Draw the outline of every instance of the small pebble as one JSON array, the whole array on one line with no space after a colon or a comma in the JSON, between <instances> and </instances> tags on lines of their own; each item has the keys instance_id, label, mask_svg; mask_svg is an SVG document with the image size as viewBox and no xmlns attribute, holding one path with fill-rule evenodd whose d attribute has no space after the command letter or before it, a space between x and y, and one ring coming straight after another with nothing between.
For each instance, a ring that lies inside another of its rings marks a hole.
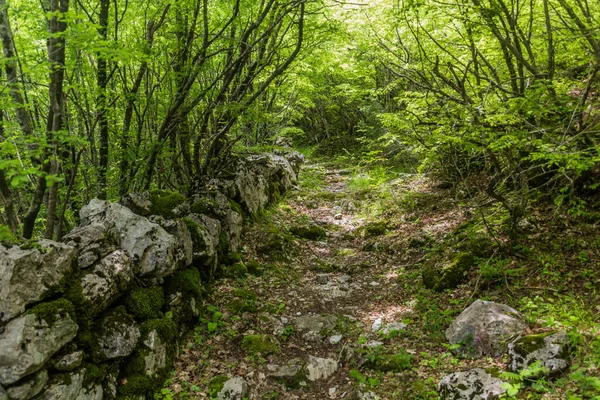
<instances>
[{"instance_id":1,"label":"small pebble","mask_svg":"<svg viewBox=\"0 0 600 400\"><path fill-rule=\"evenodd\" d=\"M338 343L342 340L343 336L341 335L334 335L329 338L329 343L333 345Z\"/></svg>"},{"instance_id":2,"label":"small pebble","mask_svg":"<svg viewBox=\"0 0 600 400\"><path fill-rule=\"evenodd\" d=\"M317 282L322 285L324 285L328 283L329 278L328 274L317 274Z\"/></svg>"},{"instance_id":3,"label":"small pebble","mask_svg":"<svg viewBox=\"0 0 600 400\"><path fill-rule=\"evenodd\" d=\"M338 277L337 276L337 281L340 283L345 283L350 281L351 279L351 277L349 275L345 274Z\"/></svg>"},{"instance_id":4,"label":"small pebble","mask_svg":"<svg viewBox=\"0 0 600 400\"><path fill-rule=\"evenodd\" d=\"M375 287L380 286L380 283L375 281L373 281L369 283L369 285Z\"/></svg>"},{"instance_id":5,"label":"small pebble","mask_svg":"<svg viewBox=\"0 0 600 400\"><path fill-rule=\"evenodd\" d=\"M372 326L372 331L376 332L377 331L382 328L382 319L381 317L376 319Z\"/></svg>"},{"instance_id":6,"label":"small pebble","mask_svg":"<svg viewBox=\"0 0 600 400\"><path fill-rule=\"evenodd\" d=\"M336 214L334 216L335 221L336 220L341 220L343 217L344 216L340 213Z\"/></svg>"}]
</instances>

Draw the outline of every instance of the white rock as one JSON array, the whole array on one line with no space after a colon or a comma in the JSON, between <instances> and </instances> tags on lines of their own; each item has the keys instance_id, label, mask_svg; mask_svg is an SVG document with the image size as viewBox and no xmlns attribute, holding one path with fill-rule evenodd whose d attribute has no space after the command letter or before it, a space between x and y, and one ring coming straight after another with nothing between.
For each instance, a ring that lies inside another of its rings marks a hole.
<instances>
[{"instance_id":1,"label":"white rock","mask_svg":"<svg viewBox=\"0 0 600 400\"><path fill-rule=\"evenodd\" d=\"M240 377L234 377L225 382L223 388L218 395L217 400L241 400L247 396L249 389L248 385L244 379Z\"/></svg>"},{"instance_id":2,"label":"white rock","mask_svg":"<svg viewBox=\"0 0 600 400\"><path fill-rule=\"evenodd\" d=\"M334 345L338 343L342 340L343 336L341 335L334 335L329 338L329 340L330 344Z\"/></svg>"},{"instance_id":3,"label":"white rock","mask_svg":"<svg viewBox=\"0 0 600 400\"><path fill-rule=\"evenodd\" d=\"M373 332L376 332L380 330L382 326L383 322L381 317L380 317L376 319L372 325L372 328L371 328Z\"/></svg>"},{"instance_id":4,"label":"white rock","mask_svg":"<svg viewBox=\"0 0 600 400\"><path fill-rule=\"evenodd\" d=\"M438 392L442 400L488 400L497 399L507 391L502 386L503 381L487 373L483 369L477 368L472 370L463 372L458 372L445 376L440 382L438 386Z\"/></svg>"},{"instance_id":5,"label":"white rock","mask_svg":"<svg viewBox=\"0 0 600 400\"><path fill-rule=\"evenodd\" d=\"M322 379L326 379L335 373L338 367L337 361L332 359L313 357L315 356L309 356L309 361L307 367L307 377L310 381L314 381Z\"/></svg>"}]
</instances>

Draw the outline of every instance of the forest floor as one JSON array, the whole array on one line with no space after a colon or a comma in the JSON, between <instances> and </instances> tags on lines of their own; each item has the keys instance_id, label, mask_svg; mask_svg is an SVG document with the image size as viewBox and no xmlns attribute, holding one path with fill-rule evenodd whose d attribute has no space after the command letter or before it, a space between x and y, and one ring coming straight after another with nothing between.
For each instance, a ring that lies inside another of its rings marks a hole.
<instances>
[{"instance_id":1,"label":"forest floor","mask_svg":"<svg viewBox=\"0 0 600 400\"><path fill-rule=\"evenodd\" d=\"M457 201L452 193L421 174L384 173L377 170L345 169L333 164L308 164L300 174L299 187L245 229L242 261L235 269L240 274L219 280L208 296L200 324L183 345L175 371L157 398L200 399L216 397L225 380L238 375L248 383L250 399L437 399L436 385L445 374L476 367L505 369L507 358L460 359L451 354L443 333L452 319L477 298L509 304L523 313L533 332L557 327L576 331L588 350L576 354L580 377L567 376L555 383L539 382L526 388L515 380L515 386L524 388L516 398L593 398L581 384L597 385L589 378L599 374L600 332L598 323L600 274L597 261L600 244L593 224L577 225L580 235L573 235L568 253L563 242L553 251L524 242L526 256L500 256L494 251L474 270L469 280L455 290L437 293L422 286L421 270L425 262L442 262L447 253L481 245L481 236L458 236L476 210ZM534 243L554 243L564 228L561 224ZM574 258L568 265L559 257Z\"/></svg>"}]
</instances>

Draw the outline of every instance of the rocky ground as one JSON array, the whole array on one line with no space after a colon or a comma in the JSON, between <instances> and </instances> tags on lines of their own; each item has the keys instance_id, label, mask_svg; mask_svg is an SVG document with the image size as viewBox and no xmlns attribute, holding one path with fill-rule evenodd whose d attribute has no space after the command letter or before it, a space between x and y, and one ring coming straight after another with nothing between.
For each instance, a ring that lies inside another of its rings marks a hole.
<instances>
[{"instance_id":1,"label":"rocky ground","mask_svg":"<svg viewBox=\"0 0 600 400\"><path fill-rule=\"evenodd\" d=\"M457 233L457 228L474 213L469 207L458 207L449 192L420 175L400 175L379 186L354 171L309 164L301 174L300 187L247 227L241 256L231 261L233 274L219 281L207 297L205 311L198 327L182 346L175 372L157 397L166 399L227 398L226 393L243 393L232 398L265 399L425 399L438 397L437 384L449 373L477 368L505 370L509 361L503 352L484 351L478 359L458 358L445 336L445 331L456 316L478 298L504 303L525 312L522 332L536 333L549 331L540 321L541 312L526 307L529 296L514 294L508 281L491 283L474 277L451 292L424 288L422 273L425 264L442 260L435 250L436 244ZM563 398L570 385L567 380L563 388L546 391L543 398ZM590 328L588 340L597 340L597 328ZM552 288L540 292L526 295L552 295ZM478 241L471 237L466 240L470 246Z\"/></svg>"}]
</instances>

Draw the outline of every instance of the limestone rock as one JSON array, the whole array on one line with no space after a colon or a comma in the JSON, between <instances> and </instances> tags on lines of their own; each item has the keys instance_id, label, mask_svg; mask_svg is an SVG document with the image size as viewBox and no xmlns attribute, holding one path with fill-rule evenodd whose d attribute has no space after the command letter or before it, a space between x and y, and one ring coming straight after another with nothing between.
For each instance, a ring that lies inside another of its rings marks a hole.
<instances>
[{"instance_id":1,"label":"limestone rock","mask_svg":"<svg viewBox=\"0 0 600 400\"><path fill-rule=\"evenodd\" d=\"M269 186L267 181L264 176L253 173L247 170L240 170L237 174L234 183L237 196L236 198L240 203L250 214L254 214L265 207L269 202Z\"/></svg>"},{"instance_id":2,"label":"limestone rock","mask_svg":"<svg viewBox=\"0 0 600 400\"><path fill-rule=\"evenodd\" d=\"M38 249L23 250L16 246L7 249L0 244L0 323L8 321L24 312L27 306L40 301L53 289L57 288L63 279L72 273L77 255L74 247L48 240L40 240Z\"/></svg>"},{"instance_id":3,"label":"limestone rock","mask_svg":"<svg viewBox=\"0 0 600 400\"><path fill-rule=\"evenodd\" d=\"M546 370L540 370L530 378L536 379L545 376L553 376L567 369L570 364L570 356L572 349L572 342L565 331L531 335L526 335L518 338L508 345L508 352L510 359L508 366L512 372L518 372L539 361Z\"/></svg>"},{"instance_id":4,"label":"limestone rock","mask_svg":"<svg viewBox=\"0 0 600 400\"><path fill-rule=\"evenodd\" d=\"M9 400L5 389L1 386L0 387L0 400Z\"/></svg>"},{"instance_id":5,"label":"limestone rock","mask_svg":"<svg viewBox=\"0 0 600 400\"><path fill-rule=\"evenodd\" d=\"M128 208L133 212L141 216L147 216L151 214L152 203L149 192L147 191L140 193L129 193L123 196L119 201L119 203Z\"/></svg>"},{"instance_id":6,"label":"limestone rock","mask_svg":"<svg viewBox=\"0 0 600 400\"><path fill-rule=\"evenodd\" d=\"M290 388L295 388L299 386L301 382L306 379L305 372L305 364L300 358L293 358L295 359L288 360L284 365L277 365L271 364L267 365L268 377Z\"/></svg>"},{"instance_id":7,"label":"limestone rock","mask_svg":"<svg viewBox=\"0 0 600 400\"><path fill-rule=\"evenodd\" d=\"M65 237L63 241L78 248L82 254L91 254L99 259L104 257L117 248L124 250L132 261L134 273L142 277L160 278L169 275L186 261L177 255L178 242L174 236L169 234L161 227L145 218L135 214L130 210L122 205L97 199L93 199L90 203L82 208L80 212L82 226L74 230Z\"/></svg>"},{"instance_id":8,"label":"limestone rock","mask_svg":"<svg viewBox=\"0 0 600 400\"><path fill-rule=\"evenodd\" d=\"M276 151L276 154L284 157L288 162L296 174L299 172L301 165L305 163L305 157L300 153L296 151L292 150L288 151Z\"/></svg>"},{"instance_id":9,"label":"limestone rock","mask_svg":"<svg viewBox=\"0 0 600 400\"><path fill-rule=\"evenodd\" d=\"M506 389L502 388L503 381L487 373L483 369L477 368L472 370L463 372L458 372L445 376L438 385L438 392L442 400L489 400L496 399L506 392Z\"/></svg>"},{"instance_id":10,"label":"limestone rock","mask_svg":"<svg viewBox=\"0 0 600 400\"><path fill-rule=\"evenodd\" d=\"M385 324L380 331L385 335L389 335L390 333L397 332L401 332L405 330L407 326L405 323L401 322L390 322L392 323Z\"/></svg>"},{"instance_id":11,"label":"limestone rock","mask_svg":"<svg viewBox=\"0 0 600 400\"><path fill-rule=\"evenodd\" d=\"M322 285L324 285L328 283L329 278L329 274L317 274L317 282Z\"/></svg>"},{"instance_id":12,"label":"limestone rock","mask_svg":"<svg viewBox=\"0 0 600 400\"><path fill-rule=\"evenodd\" d=\"M26 376L40 369L50 358L54 354L73 339L77 333L78 327L69 314L54 315L55 321L47 321L32 313L28 313L10 321L4 328L0 336L0 385L4 386L14 383Z\"/></svg>"},{"instance_id":13,"label":"limestone rock","mask_svg":"<svg viewBox=\"0 0 600 400\"><path fill-rule=\"evenodd\" d=\"M59 374L52 377L46 387L36 400L103 400L103 391L102 386L98 384L88 387L84 387L84 383L86 370L83 368L78 371L64 374Z\"/></svg>"},{"instance_id":14,"label":"limestone rock","mask_svg":"<svg viewBox=\"0 0 600 400\"><path fill-rule=\"evenodd\" d=\"M217 400L241 400L247 396L249 389L248 385L244 379L240 377L234 377L225 382L223 388L218 395Z\"/></svg>"},{"instance_id":15,"label":"limestone rock","mask_svg":"<svg viewBox=\"0 0 600 400\"><path fill-rule=\"evenodd\" d=\"M323 340L334 328L338 318L334 315L328 314L323 314L319 315L306 315L296 318L295 323L296 329L301 333L303 338L308 341L316 341Z\"/></svg>"},{"instance_id":16,"label":"limestone rock","mask_svg":"<svg viewBox=\"0 0 600 400\"><path fill-rule=\"evenodd\" d=\"M84 351L78 350L80 351L75 351L65 355L56 361L53 366L56 370L61 371L71 371L80 367L83 361L84 355Z\"/></svg>"},{"instance_id":17,"label":"limestone rock","mask_svg":"<svg viewBox=\"0 0 600 400\"><path fill-rule=\"evenodd\" d=\"M10 387L6 390L9 400L28 400L39 394L48 380L48 374L47 370L42 370L37 373L30 376Z\"/></svg>"},{"instance_id":18,"label":"limestone rock","mask_svg":"<svg viewBox=\"0 0 600 400\"><path fill-rule=\"evenodd\" d=\"M333 375L336 371L338 367L338 364L336 360L325 358L320 358L312 356L309 356L309 360L306 367L307 371L307 377L310 381L314 381L322 379L326 379Z\"/></svg>"},{"instance_id":19,"label":"limestone rock","mask_svg":"<svg viewBox=\"0 0 600 400\"><path fill-rule=\"evenodd\" d=\"M124 357L130 355L136 347L140 334L139 328L132 317L120 309L116 309L103 317L96 323L96 331L94 337L95 344L93 347L92 356L97 360L102 361Z\"/></svg>"},{"instance_id":20,"label":"limestone rock","mask_svg":"<svg viewBox=\"0 0 600 400\"><path fill-rule=\"evenodd\" d=\"M468 307L454 320L446 331L446 337L451 345L459 344L461 346L453 351L459 355L469 357L499 356L505 353L507 349L507 344L510 339L523 333L527 327L521 319L520 313L509 306L488 301L477 300Z\"/></svg>"},{"instance_id":21,"label":"limestone rock","mask_svg":"<svg viewBox=\"0 0 600 400\"><path fill-rule=\"evenodd\" d=\"M86 270L81 280L81 285L84 299L88 302L88 311L93 315L105 310L111 304L124 292L128 290L133 282L134 275L129 256L123 250L117 250L102 259L93 268Z\"/></svg>"},{"instance_id":22,"label":"limestone rock","mask_svg":"<svg viewBox=\"0 0 600 400\"><path fill-rule=\"evenodd\" d=\"M193 246L193 259L196 264L208 266L210 271L209 276L212 277L212 274L216 267L217 263L217 249L219 242L221 230L221 226L219 221L205 215L197 214L191 214L185 219L191 234Z\"/></svg>"},{"instance_id":23,"label":"limestone rock","mask_svg":"<svg viewBox=\"0 0 600 400\"><path fill-rule=\"evenodd\" d=\"M193 260L193 244L191 234L184 221L180 219L173 220L169 219L165 220L164 217L159 224L170 234L176 238L178 242L176 253L176 259L182 260L182 264L185 266L191 265Z\"/></svg>"}]
</instances>

